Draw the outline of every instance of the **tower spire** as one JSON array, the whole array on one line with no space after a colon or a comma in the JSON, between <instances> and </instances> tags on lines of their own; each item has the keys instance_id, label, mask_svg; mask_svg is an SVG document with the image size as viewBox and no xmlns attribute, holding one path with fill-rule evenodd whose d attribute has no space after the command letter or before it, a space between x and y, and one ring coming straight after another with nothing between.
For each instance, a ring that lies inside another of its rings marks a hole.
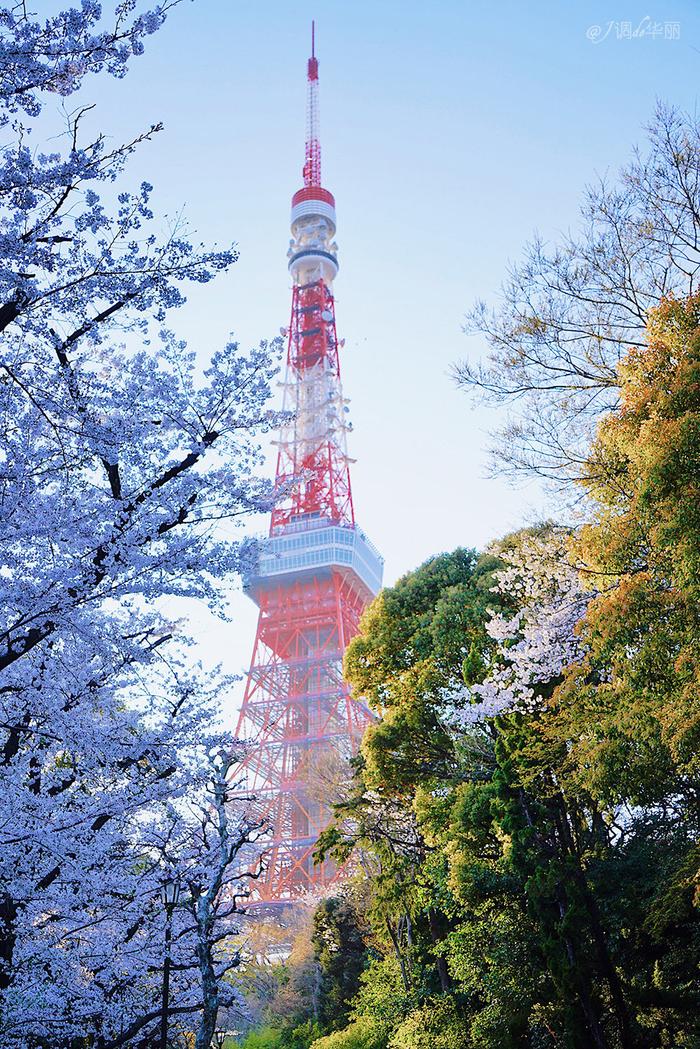
<instances>
[{"instance_id":1,"label":"tower spire","mask_svg":"<svg viewBox=\"0 0 700 1049\"><path fill-rule=\"evenodd\" d=\"M311 54L307 64L307 129L303 175L305 186L321 187L321 156L319 120L318 85L318 60L315 55L315 22L312 20L312 39Z\"/></svg>"},{"instance_id":2,"label":"tower spire","mask_svg":"<svg viewBox=\"0 0 700 1049\"><path fill-rule=\"evenodd\" d=\"M311 891L326 891L341 874L329 860L314 865L314 847L330 816L329 803L318 790L323 768L345 762L357 749L370 715L364 704L352 699L341 674L344 648L358 631L360 615L381 586L382 560L355 523L346 443L348 406L342 391L333 284L338 271L334 196L321 186L317 93L318 65L315 53L315 28L312 22L312 52L308 64L309 109L303 186L292 197L289 269L293 284L284 391L285 422L279 434L276 476L277 502L272 514L269 537L260 546L258 565L245 581L246 590L260 608L256 638L236 735L252 743L244 762L246 795L255 798L255 820L264 826L265 870L252 887L253 897L263 903L287 902Z\"/></svg>"}]
</instances>

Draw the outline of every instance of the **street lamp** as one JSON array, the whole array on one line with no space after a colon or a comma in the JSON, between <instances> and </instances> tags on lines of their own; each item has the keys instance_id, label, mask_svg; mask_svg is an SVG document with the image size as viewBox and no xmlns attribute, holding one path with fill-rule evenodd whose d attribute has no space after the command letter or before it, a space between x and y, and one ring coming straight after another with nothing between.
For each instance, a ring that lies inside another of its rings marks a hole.
<instances>
[{"instance_id":1,"label":"street lamp","mask_svg":"<svg viewBox=\"0 0 700 1049\"><path fill-rule=\"evenodd\" d=\"M166 913L165 936L165 951L163 973L162 1006L160 1040L160 1049L167 1049L168 1008L169 1004L169 988L171 960L170 954L172 935L172 919L173 911L179 900L180 894L180 884L178 878L168 878L161 884L161 899Z\"/></svg>"}]
</instances>

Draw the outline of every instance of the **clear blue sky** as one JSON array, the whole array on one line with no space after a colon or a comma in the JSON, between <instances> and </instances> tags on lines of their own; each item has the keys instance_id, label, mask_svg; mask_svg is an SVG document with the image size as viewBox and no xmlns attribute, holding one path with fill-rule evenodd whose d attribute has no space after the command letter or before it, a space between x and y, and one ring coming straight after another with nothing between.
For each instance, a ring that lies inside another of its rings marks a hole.
<instances>
[{"instance_id":1,"label":"clear blue sky","mask_svg":"<svg viewBox=\"0 0 700 1049\"><path fill-rule=\"evenodd\" d=\"M143 150L129 171L154 183L163 211L185 208L192 225L204 241L237 240L242 256L229 275L192 293L188 306L170 321L204 355L234 331L244 345L275 334L287 323L290 299L286 263L290 196L299 187L305 123L305 70L311 17L317 21L324 183L336 195L341 269L336 285L339 333L345 339L344 380L352 411L355 503L359 522L385 555L387 584L434 553L461 545L478 546L538 515L541 495L486 478L486 431L498 421L494 409L474 409L447 376L451 363L482 348L460 332L464 311L477 296L494 302L507 265L535 229L550 240L575 223L584 183L623 164L659 98L695 109L700 61L700 11L696 3L556 2L328 2L198 0L178 8L122 84L94 85L101 126L119 138L161 119L167 131ZM244 669L254 637L255 610L241 594L232 594L233 624L218 625L204 615L194 614L205 658L221 657L230 671ZM678 23L679 40L644 34L627 40L613 23L628 22L635 30L647 15L653 23Z\"/></svg>"}]
</instances>

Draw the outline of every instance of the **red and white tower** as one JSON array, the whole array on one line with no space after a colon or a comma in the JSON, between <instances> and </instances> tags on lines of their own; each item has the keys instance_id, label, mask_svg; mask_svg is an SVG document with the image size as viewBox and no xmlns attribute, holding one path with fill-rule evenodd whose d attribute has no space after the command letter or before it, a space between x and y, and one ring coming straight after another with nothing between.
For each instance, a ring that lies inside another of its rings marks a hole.
<instances>
[{"instance_id":1,"label":"red and white tower","mask_svg":"<svg viewBox=\"0 0 700 1049\"><path fill-rule=\"evenodd\" d=\"M370 714L362 704L352 700L342 677L342 657L347 644L357 632L360 615L381 586L383 561L355 523L346 440L348 407L342 391L333 284L338 271L335 200L321 184L321 156L318 122L318 68L312 31L312 54L308 62L308 116L303 185L292 198L289 268L293 284L284 401L289 420L279 434L276 479L279 500L272 514L269 538L261 544L257 571L246 580L246 590L259 607L257 634L236 735L255 744L246 760L247 790L256 797L256 808L270 829L265 841L266 869L253 889L260 902L282 902L328 887L338 875L331 861L313 865L314 846L331 815L314 782L314 771L336 755L346 761L357 748Z\"/></svg>"}]
</instances>

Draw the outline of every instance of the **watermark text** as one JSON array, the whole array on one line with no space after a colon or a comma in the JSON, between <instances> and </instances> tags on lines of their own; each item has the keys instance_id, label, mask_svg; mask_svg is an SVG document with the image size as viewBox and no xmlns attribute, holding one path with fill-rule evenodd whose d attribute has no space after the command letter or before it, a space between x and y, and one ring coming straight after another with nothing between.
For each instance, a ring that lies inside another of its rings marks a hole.
<instances>
[{"instance_id":1,"label":"watermark text","mask_svg":"<svg viewBox=\"0 0 700 1049\"><path fill-rule=\"evenodd\" d=\"M657 20L647 15L637 23L624 20L611 20L606 23L590 25L586 31L586 37L591 43L598 44L608 40L616 40L620 41L646 39L670 41L681 40L681 25L679 21Z\"/></svg>"}]
</instances>

